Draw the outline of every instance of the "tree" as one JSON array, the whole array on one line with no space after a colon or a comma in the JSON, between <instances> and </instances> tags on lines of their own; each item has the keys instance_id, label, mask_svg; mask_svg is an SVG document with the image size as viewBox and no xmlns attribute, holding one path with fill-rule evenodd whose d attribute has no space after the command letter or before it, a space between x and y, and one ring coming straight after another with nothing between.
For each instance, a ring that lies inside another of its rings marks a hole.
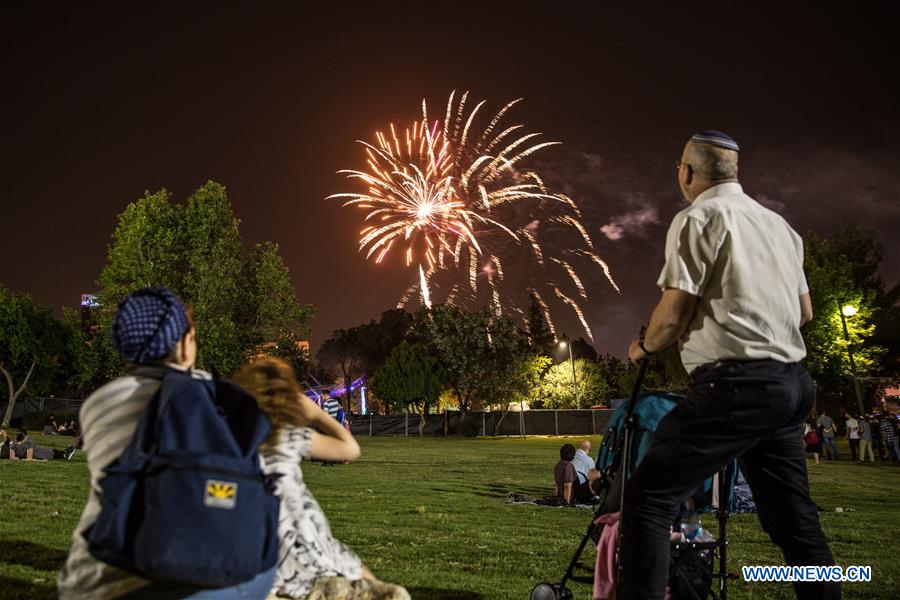
<instances>
[{"instance_id":1,"label":"tree","mask_svg":"<svg viewBox=\"0 0 900 600\"><path fill-rule=\"evenodd\" d=\"M538 396L543 377L552 364L552 359L546 356L538 354L529 354L518 359L516 365L516 369L509 381L513 384L506 389L508 395L504 397L505 402L500 404L501 415L494 425L493 435L497 435L512 403L519 403L520 407L526 402L530 405Z\"/></svg>"},{"instance_id":2,"label":"tree","mask_svg":"<svg viewBox=\"0 0 900 600\"><path fill-rule=\"evenodd\" d=\"M533 354L538 354L546 356L551 356L556 343L554 334L549 328L545 316L543 308L538 298L535 293L531 290L529 304L526 310L525 320L525 324L528 341L529 346Z\"/></svg>"},{"instance_id":3,"label":"tree","mask_svg":"<svg viewBox=\"0 0 900 600\"><path fill-rule=\"evenodd\" d=\"M349 412L351 396L349 388L352 384L354 375L358 373L361 365L365 359L360 346L360 334L361 326L349 329L340 329L333 332L331 337L321 345L317 354L318 361L326 367L338 370L343 375L344 383L348 390L344 397L344 409Z\"/></svg>"},{"instance_id":4,"label":"tree","mask_svg":"<svg viewBox=\"0 0 900 600\"><path fill-rule=\"evenodd\" d=\"M121 372L122 363L110 346L108 332L117 304L129 293L141 287L160 286L169 288L192 307L198 335L198 367L225 375L232 373L250 356L259 352L261 346L307 334L306 323L313 313L311 306L299 304L288 272L274 244L257 245L251 253L245 253L239 230L239 222L232 211L224 186L209 181L192 194L185 205L176 204L165 189L130 204L120 216L99 281L101 286L97 334L91 342L91 348L102 360L98 370L109 377Z\"/></svg>"},{"instance_id":5,"label":"tree","mask_svg":"<svg viewBox=\"0 0 900 600\"><path fill-rule=\"evenodd\" d=\"M572 364L567 360L553 366L546 373L537 392L538 397L533 405L537 408L588 408L598 404L608 397L609 389L597 363L583 359L574 361L578 392L578 402L576 403L575 391L572 378Z\"/></svg>"},{"instance_id":6,"label":"tree","mask_svg":"<svg viewBox=\"0 0 900 600\"><path fill-rule=\"evenodd\" d=\"M5 381L7 405L1 424L8 427L16 402L27 387L39 392L54 389L57 373L56 368L63 359L66 345L66 333L64 327L54 319L50 311L39 306L27 294L13 294L0 285L0 371Z\"/></svg>"},{"instance_id":7,"label":"tree","mask_svg":"<svg viewBox=\"0 0 900 600\"><path fill-rule=\"evenodd\" d=\"M593 346L583 338L579 338L571 342L572 348L572 355L574 359L582 358L592 362L597 362L597 354Z\"/></svg>"},{"instance_id":8,"label":"tree","mask_svg":"<svg viewBox=\"0 0 900 600\"><path fill-rule=\"evenodd\" d=\"M886 290L876 274L881 251L871 238L864 238L855 226L847 225L841 236L834 240L827 240L811 234L807 236L804 267L814 308L814 318L802 329L807 350L806 366L816 381L826 387L844 387L851 372L848 348L852 348L858 374L863 375L874 373L891 374L896 373L896 364L891 364L890 355L896 356L898 341L876 335L876 321L880 321L888 331L895 329L900 321L896 304L897 288ZM849 341L844 334L840 310L844 305L853 305L858 313L846 319ZM891 350L878 343L879 340L891 345Z\"/></svg>"},{"instance_id":9,"label":"tree","mask_svg":"<svg viewBox=\"0 0 900 600\"><path fill-rule=\"evenodd\" d=\"M384 364L378 371L371 382L371 389L379 398L391 404L417 408L420 413L419 434L421 437L425 423L425 416L432 407L436 406L446 383L445 374L437 360L429 354L426 347L421 344L412 344L404 340L391 352Z\"/></svg>"},{"instance_id":10,"label":"tree","mask_svg":"<svg viewBox=\"0 0 900 600\"><path fill-rule=\"evenodd\" d=\"M417 314L417 327L422 337L428 340L428 346L431 353L438 358L446 373L448 385L456 396L463 422L470 403L479 387L488 377L490 366L489 356L491 351L490 326L492 317L488 311L467 312L456 306L445 304L421 309Z\"/></svg>"}]
</instances>

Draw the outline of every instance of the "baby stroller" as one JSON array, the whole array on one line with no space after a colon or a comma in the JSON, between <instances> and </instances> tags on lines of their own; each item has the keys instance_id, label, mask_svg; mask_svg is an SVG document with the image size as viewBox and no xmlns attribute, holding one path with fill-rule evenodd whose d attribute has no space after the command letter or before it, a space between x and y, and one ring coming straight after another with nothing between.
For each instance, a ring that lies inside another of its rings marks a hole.
<instances>
[{"instance_id":1,"label":"baby stroller","mask_svg":"<svg viewBox=\"0 0 900 600\"><path fill-rule=\"evenodd\" d=\"M590 540L596 544L604 527L600 516L627 509L623 504L625 483L651 443L658 422L683 397L675 394L663 393L639 394L647 363L641 360L636 381L627 404L619 408L611 418L599 452L596 467L601 474L598 492L601 500L561 580L557 583L539 583L531 592L530 600L572 600L574 594L566 585L570 582L594 584L594 568L579 561ZM727 600L726 528L737 469L735 460L714 477L707 481L698 489L693 498L695 509L708 509L715 515L718 522L718 539L702 538L672 543L669 579L672 600L686 599L697 600ZM620 567L618 580L623 576Z\"/></svg>"}]
</instances>

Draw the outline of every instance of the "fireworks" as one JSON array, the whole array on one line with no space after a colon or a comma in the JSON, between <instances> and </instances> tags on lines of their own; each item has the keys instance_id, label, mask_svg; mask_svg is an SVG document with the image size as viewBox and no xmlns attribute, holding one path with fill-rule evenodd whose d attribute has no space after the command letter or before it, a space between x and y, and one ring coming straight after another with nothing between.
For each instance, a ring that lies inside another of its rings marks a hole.
<instances>
[{"instance_id":1,"label":"fireworks","mask_svg":"<svg viewBox=\"0 0 900 600\"><path fill-rule=\"evenodd\" d=\"M526 157L560 142L540 141L540 133L523 133L523 125L502 126L503 118L521 99L506 103L481 130L483 100L467 113L468 91L456 100L455 92L450 95L443 121L429 119L427 105L423 99L421 119L400 131L393 123L386 131L376 133L374 142L359 141L366 154L366 170L343 170L339 172L364 184L364 192L335 194L328 197L343 199L345 206L358 206L366 211L367 226L360 232L359 249L379 264L393 251L402 255L407 266L417 265L420 279L401 298L400 307L406 304L418 288L422 303L430 307L434 293L433 277L440 273L459 270L463 254L467 254L469 296L478 297L479 275L483 275L490 293L490 304L496 315L506 308L520 313L512 301L500 295L504 276L500 256L505 254L497 234L517 248L524 247L542 269L552 266L566 273L583 299L587 298L585 287L572 262L580 255L601 266L607 280L618 291L605 262L598 257L575 202L566 196L549 192L536 172L519 170L518 165ZM575 230L587 249L565 248L566 257L547 256L537 231L542 221L530 215L526 225L516 225L517 208L526 203L541 214L544 222ZM579 304L550 282L557 297L574 310L588 335L592 337ZM465 288L454 284L445 301L459 302ZM549 309L540 295L534 290L552 330Z\"/></svg>"}]
</instances>

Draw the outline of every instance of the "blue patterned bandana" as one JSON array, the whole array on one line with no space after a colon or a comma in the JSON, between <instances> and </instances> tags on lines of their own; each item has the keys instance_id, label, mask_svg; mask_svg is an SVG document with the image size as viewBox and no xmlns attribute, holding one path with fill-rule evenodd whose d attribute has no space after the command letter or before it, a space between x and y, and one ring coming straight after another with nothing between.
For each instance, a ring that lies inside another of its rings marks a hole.
<instances>
[{"instance_id":1,"label":"blue patterned bandana","mask_svg":"<svg viewBox=\"0 0 900 600\"><path fill-rule=\"evenodd\" d=\"M138 364L151 362L165 357L188 330L189 326L186 312L182 303L170 290L157 287L138 290L130 295L118 305L111 331L112 342L117 350L127 361Z\"/></svg>"}]
</instances>

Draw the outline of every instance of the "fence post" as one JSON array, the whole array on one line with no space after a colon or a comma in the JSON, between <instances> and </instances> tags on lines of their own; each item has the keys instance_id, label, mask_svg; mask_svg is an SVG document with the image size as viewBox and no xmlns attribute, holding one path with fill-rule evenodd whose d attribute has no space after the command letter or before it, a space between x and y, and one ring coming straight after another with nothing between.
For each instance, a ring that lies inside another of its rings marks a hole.
<instances>
[{"instance_id":1,"label":"fence post","mask_svg":"<svg viewBox=\"0 0 900 600\"><path fill-rule=\"evenodd\" d=\"M373 434L373 419L374 415L373 413L369 413L369 436L371 437Z\"/></svg>"},{"instance_id":2,"label":"fence post","mask_svg":"<svg viewBox=\"0 0 900 600\"><path fill-rule=\"evenodd\" d=\"M482 411L482 437L486 437L486 424L485 426L486 418L485 413L486 412Z\"/></svg>"},{"instance_id":3,"label":"fence post","mask_svg":"<svg viewBox=\"0 0 900 600\"><path fill-rule=\"evenodd\" d=\"M554 422L555 434L553 434L557 436L559 435L558 430L558 410L554 409Z\"/></svg>"},{"instance_id":4,"label":"fence post","mask_svg":"<svg viewBox=\"0 0 900 600\"><path fill-rule=\"evenodd\" d=\"M524 439L525 437L526 439L524 424L524 411L520 410L519 414L520 418L519 417L520 425L520 433Z\"/></svg>"},{"instance_id":5,"label":"fence post","mask_svg":"<svg viewBox=\"0 0 900 600\"><path fill-rule=\"evenodd\" d=\"M592 436L596 435L595 416L595 412L592 408L590 411L591 423L591 434Z\"/></svg>"},{"instance_id":6,"label":"fence post","mask_svg":"<svg viewBox=\"0 0 900 600\"><path fill-rule=\"evenodd\" d=\"M405 437L408 437L408 415L409 415L408 411L405 411Z\"/></svg>"}]
</instances>

